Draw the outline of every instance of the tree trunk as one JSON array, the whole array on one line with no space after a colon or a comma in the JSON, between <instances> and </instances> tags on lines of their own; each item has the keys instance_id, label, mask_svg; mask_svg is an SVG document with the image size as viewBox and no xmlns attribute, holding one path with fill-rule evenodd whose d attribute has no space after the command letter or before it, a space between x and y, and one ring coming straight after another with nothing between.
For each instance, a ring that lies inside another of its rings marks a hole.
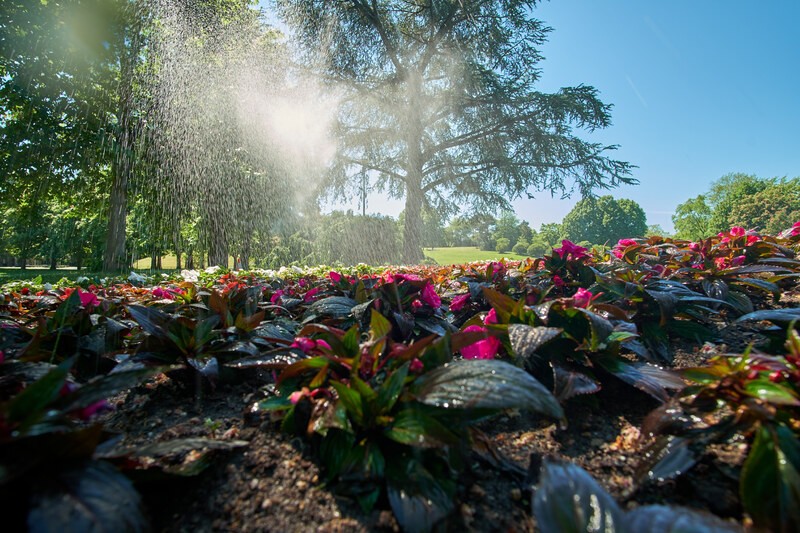
<instances>
[{"instance_id":1,"label":"tree trunk","mask_svg":"<svg viewBox=\"0 0 800 533\"><path fill-rule=\"evenodd\" d=\"M417 71L409 74L408 87L408 107L407 111L408 125L406 132L407 157L405 187L406 198L405 207L405 217L403 237L403 261L407 264L418 264L423 260L424 256L422 249L422 235L423 231L422 208L424 200L424 193L422 188L423 176L422 144L423 132L419 101L422 94L421 76Z\"/></svg>"}]
</instances>

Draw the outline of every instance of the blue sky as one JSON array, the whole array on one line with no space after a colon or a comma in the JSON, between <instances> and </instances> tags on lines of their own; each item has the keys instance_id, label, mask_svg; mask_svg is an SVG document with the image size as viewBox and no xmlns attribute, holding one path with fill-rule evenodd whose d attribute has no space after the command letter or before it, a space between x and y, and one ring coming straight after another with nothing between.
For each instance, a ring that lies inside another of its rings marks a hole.
<instances>
[{"instance_id":1,"label":"blue sky","mask_svg":"<svg viewBox=\"0 0 800 533\"><path fill-rule=\"evenodd\" d=\"M641 184L612 190L611 195L636 200L646 211L648 222L672 230L671 215L678 204L708 190L711 182L730 172L752 173L761 177L800 176L800 36L800 0L672 0L668 2L640 0L555 0L539 5L533 15L554 28L542 50L545 58L540 90L553 91L563 86L586 84L599 89L602 101L613 104L611 128L582 137L620 146L615 156L638 166L633 173ZM535 200L514 201L517 214L537 228L544 222L559 222L579 198L560 201L541 191ZM397 216L402 205L372 197L368 210Z\"/></svg>"}]
</instances>

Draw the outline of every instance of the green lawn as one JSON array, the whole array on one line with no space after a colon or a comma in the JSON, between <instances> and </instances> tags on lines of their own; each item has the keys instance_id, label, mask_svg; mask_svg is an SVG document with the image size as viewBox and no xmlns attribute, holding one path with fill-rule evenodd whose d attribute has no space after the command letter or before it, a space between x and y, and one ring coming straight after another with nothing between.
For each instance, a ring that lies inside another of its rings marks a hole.
<instances>
[{"instance_id":1,"label":"green lawn","mask_svg":"<svg viewBox=\"0 0 800 533\"><path fill-rule=\"evenodd\" d=\"M497 260L504 258L514 260L522 260L528 257L508 252L503 254L492 251L483 251L475 247L447 247L443 248L425 249L424 255L434 260L440 265L464 264L476 261Z\"/></svg>"}]
</instances>

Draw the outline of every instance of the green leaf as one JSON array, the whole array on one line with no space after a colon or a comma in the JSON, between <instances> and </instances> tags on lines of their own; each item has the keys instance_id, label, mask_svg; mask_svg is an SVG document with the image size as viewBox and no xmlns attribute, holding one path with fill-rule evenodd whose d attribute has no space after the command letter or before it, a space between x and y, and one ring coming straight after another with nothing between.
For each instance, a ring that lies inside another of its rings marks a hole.
<instances>
[{"instance_id":1,"label":"green leaf","mask_svg":"<svg viewBox=\"0 0 800 533\"><path fill-rule=\"evenodd\" d=\"M143 512L141 498L128 479L109 464L100 460L86 463L80 467L60 472L44 490L35 494L28 517L29 532L38 533L67 530L72 531L146 531L150 528Z\"/></svg>"},{"instance_id":2,"label":"green leaf","mask_svg":"<svg viewBox=\"0 0 800 533\"><path fill-rule=\"evenodd\" d=\"M483 294L486 299L495 310L500 321L504 323L508 321L509 317L514 313L518 306L518 302L512 298L493 289L484 286L483 290Z\"/></svg>"},{"instance_id":3,"label":"green leaf","mask_svg":"<svg viewBox=\"0 0 800 533\"><path fill-rule=\"evenodd\" d=\"M372 309L370 324L370 330L374 340L380 339L386 337L392 331L391 323L381 314L376 309Z\"/></svg>"},{"instance_id":4,"label":"green leaf","mask_svg":"<svg viewBox=\"0 0 800 533\"><path fill-rule=\"evenodd\" d=\"M330 383L338 393L339 399L344 406L350 416L352 417L353 421L362 426L364 425L364 415L362 399L361 395L355 390L341 383L335 382Z\"/></svg>"},{"instance_id":5,"label":"green leaf","mask_svg":"<svg viewBox=\"0 0 800 533\"><path fill-rule=\"evenodd\" d=\"M525 371L508 363L496 360L460 360L437 368L417 379L412 390L417 400L424 404L453 409L475 409L479 408L498 409L517 408L528 409L562 420L564 416L563 410L551 392Z\"/></svg>"},{"instance_id":6,"label":"green leaf","mask_svg":"<svg viewBox=\"0 0 800 533\"><path fill-rule=\"evenodd\" d=\"M740 478L740 492L743 505L752 518L756 526L774 531L800 531L800 465L797 460L800 456L800 443L785 429L777 431L773 427L763 426L756 431L756 436L748 456L743 466Z\"/></svg>"},{"instance_id":7,"label":"green leaf","mask_svg":"<svg viewBox=\"0 0 800 533\"><path fill-rule=\"evenodd\" d=\"M800 308L785 308L781 309L770 309L757 311L750 313L738 318L735 322L739 322L751 320L759 321L764 320L780 323L788 323L800 319Z\"/></svg>"},{"instance_id":8,"label":"green leaf","mask_svg":"<svg viewBox=\"0 0 800 533\"><path fill-rule=\"evenodd\" d=\"M134 387L149 377L165 370L165 368L147 367L110 373L96 378L81 386L71 393L63 397L58 403L64 406L65 410L70 411L86 407L97 402L108 398L121 391Z\"/></svg>"},{"instance_id":9,"label":"green leaf","mask_svg":"<svg viewBox=\"0 0 800 533\"><path fill-rule=\"evenodd\" d=\"M768 402L779 405L787 405L800 406L800 399L795 391L791 388L779 383L774 383L764 378L756 380L748 381L744 387L746 392L752 396L756 397Z\"/></svg>"},{"instance_id":10,"label":"green leaf","mask_svg":"<svg viewBox=\"0 0 800 533\"><path fill-rule=\"evenodd\" d=\"M360 454L364 454L362 449L356 445L355 436L351 433L336 429L332 429L323 437L320 447L320 457L326 471L326 478L329 482L342 474L353 470L360 460Z\"/></svg>"},{"instance_id":11,"label":"green leaf","mask_svg":"<svg viewBox=\"0 0 800 533\"><path fill-rule=\"evenodd\" d=\"M22 427L19 430L24 432L24 428L30 425L43 416L42 410L56 399L65 383L71 367L74 362L74 357L63 362L26 388L12 399L6 408L9 423L20 423Z\"/></svg>"},{"instance_id":12,"label":"green leaf","mask_svg":"<svg viewBox=\"0 0 800 533\"><path fill-rule=\"evenodd\" d=\"M532 508L539 528L542 533L563 533L610 532L623 530L624 513L610 495L584 470L573 464L544 459L539 484L532 502Z\"/></svg>"},{"instance_id":13,"label":"green leaf","mask_svg":"<svg viewBox=\"0 0 800 533\"><path fill-rule=\"evenodd\" d=\"M527 360L543 345L549 341L559 336L563 330L560 328L554 328L541 326L537 327L521 324L510 324L508 327L508 334L515 357L523 360Z\"/></svg>"},{"instance_id":14,"label":"green leaf","mask_svg":"<svg viewBox=\"0 0 800 533\"><path fill-rule=\"evenodd\" d=\"M391 425L385 432L386 437L402 444L421 447L437 447L458 445L460 438L447 427L421 407L412 406L400 411L395 417Z\"/></svg>"},{"instance_id":15,"label":"green leaf","mask_svg":"<svg viewBox=\"0 0 800 533\"><path fill-rule=\"evenodd\" d=\"M378 392L378 405L381 413L388 413L394 406L402 391L408 372L410 363L407 362L392 372L388 379L382 385Z\"/></svg>"},{"instance_id":16,"label":"green leaf","mask_svg":"<svg viewBox=\"0 0 800 533\"><path fill-rule=\"evenodd\" d=\"M741 278L732 283L736 285L745 285L767 292L771 293L776 300L780 297L782 291L778 285L766 280L755 278Z\"/></svg>"}]
</instances>

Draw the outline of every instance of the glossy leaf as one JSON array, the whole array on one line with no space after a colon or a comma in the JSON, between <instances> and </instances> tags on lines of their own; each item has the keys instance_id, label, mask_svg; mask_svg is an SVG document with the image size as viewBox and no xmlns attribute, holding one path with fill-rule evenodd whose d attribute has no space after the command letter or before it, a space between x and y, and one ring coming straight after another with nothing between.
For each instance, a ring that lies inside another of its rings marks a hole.
<instances>
[{"instance_id":1,"label":"glossy leaf","mask_svg":"<svg viewBox=\"0 0 800 533\"><path fill-rule=\"evenodd\" d=\"M400 411L385 432L386 437L399 443L419 447L437 447L458 445L460 438L446 426L423 409L416 407L410 407Z\"/></svg>"},{"instance_id":2,"label":"glossy leaf","mask_svg":"<svg viewBox=\"0 0 800 533\"><path fill-rule=\"evenodd\" d=\"M624 513L613 499L589 474L574 464L545 459L541 471L539 484L532 502L532 507L539 529L543 533L562 533L607 532L623 530Z\"/></svg>"},{"instance_id":3,"label":"glossy leaf","mask_svg":"<svg viewBox=\"0 0 800 533\"><path fill-rule=\"evenodd\" d=\"M338 394L339 399L344 406L348 413L357 424L362 425L364 424L364 410L361 395L355 390L342 383L336 382L332 382L331 384Z\"/></svg>"},{"instance_id":4,"label":"glossy leaf","mask_svg":"<svg viewBox=\"0 0 800 533\"><path fill-rule=\"evenodd\" d=\"M800 444L788 428L774 428L762 426L757 430L755 439L741 473L740 488L742 503L756 525L774 531L800 531Z\"/></svg>"},{"instance_id":5,"label":"glossy leaf","mask_svg":"<svg viewBox=\"0 0 800 533\"><path fill-rule=\"evenodd\" d=\"M538 381L522 369L498 360L460 360L435 369L418 379L412 388L417 400L424 404L453 409L467 409L484 408L495 409L518 408L527 409L559 419L564 417L563 410L553 395Z\"/></svg>"},{"instance_id":6,"label":"glossy leaf","mask_svg":"<svg viewBox=\"0 0 800 533\"><path fill-rule=\"evenodd\" d=\"M769 309L761 310L750 313L738 318L737 322L753 320L759 321L763 320L770 321L782 324L791 322L800 319L800 308L785 308L781 309Z\"/></svg>"},{"instance_id":7,"label":"glossy leaf","mask_svg":"<svg viewBox=\"0 0 800 533\"><path fill-rule=\"evenodd\" d=\"M683 388L684 384L680 377L671 371L665 370L647 363L628 361L620 357L604 354L599 354L592 359L605 370L627 383L643 391L660 401L665 402L669 397L667 389Z\"/></svg>"},{"instance_id":8,"label":"glossy leaf","mask_svg":"<svg viewBox=\"0 0 800 533\"><path fill-rule=\"evenodd\" d=\"M524 360L528 359L543 345L549 341L559 336L563 330L560 328L554 328L541 326L537 327L521 324L510 324L508 327L508 334L515 357Z\"/></svg>"},{"instance_id":9,"label":"glossy leaf","mask_svg":"<svg viewBox=\"0 0 800 533\"><path fill-rule=\"evenodd\" d=\"M150 530L144 514L140 497L129 480L109 464L101 461L93 461L76 468L59 473L53 483L46 490L35 495L28 518L28 528L31 533L41 533L66 530L73 531L145 531Z\"/></svg>"},{"instance_id":10,"label":"glossy leaf","mask_svg":"<svg viewBox=\"0 0 800 533\"><path fill-rule=\"evenodd\" d=\"M350 298L341 296L333 296L315 301L307 310L304 316L303 323L308 322L319 317L327 317L341 319L346 318L352 314L352 310L359 303Z\"/></svg>"},{"instance_id":11,"label":"glossy leaf","mask_svg":"<svg viewBox=\"0 0 800 533\"><path fill-rule=\"evenodd\" d=\"M382 385L378 391L377 399L380 409L384 412L390 411L394 406L402 391L409 369L409 363L406 363L401 366L392 372L388 379Z\"/></svg>"},{"instance_id":12,"label":"glossy leaf","mask_svg":"<svg viewBox=\"0 0 800 533\"><path fill-rule=\"evenodd\" d=\"M726 522L712 514L685 507L662 505L647 505L631 510L624 518L625 531L633 533L726 533L742 532L742 528L737 525Z\"/></svg>"},{"instance_id":13,"label":"glossy leaf","mask_svg":"<svg viewBox=\"0 0 800 533\"><path fill-rule=\"evenodd\" d=\"M637 468L637 478L639 482L650 481L659 482L679 476L694 466L698 459L690 447L690 442L685 438L670 436L659 438L645 450L642 461Z\"/></svg>"},{"instance_id":14,"label":"glossy leaf","mask_svg":"<svg viewBox=\"0 0 800 533\"><path fill-rule=\"evenodd\" d=\"M388 477L388 498L393 511L402 529L411 533L432 531L433 527L451 512L454 507L452 495L437 478L430 473L416 460L401 459L399 467L395 467L395 472Z\"/></svg>"},{"instance_id":15,"label":"glossy leaf","mask_svg":"<svg viewBox=\"0 0 800 533\"><path fill-rule=\"evenodd\" d=\"M747 393L753 396L776 405L787 405L800 406L800 399L795 391L789 386L779 383L775 383L763 378L745 383L744 387Z\"/></svg>"},{"instance_id":16,"label":"glossy leaf","mask_svg":"<svg viewBox=\"0 0 800 533\"><path fill-rule=\"evenodd\" d=\"M584 372L569 368L553 362L554 384L555 397L561 402L578 395L593 394L599 392L601 388L600 384Z\"/></svg>"}]
</instances>

